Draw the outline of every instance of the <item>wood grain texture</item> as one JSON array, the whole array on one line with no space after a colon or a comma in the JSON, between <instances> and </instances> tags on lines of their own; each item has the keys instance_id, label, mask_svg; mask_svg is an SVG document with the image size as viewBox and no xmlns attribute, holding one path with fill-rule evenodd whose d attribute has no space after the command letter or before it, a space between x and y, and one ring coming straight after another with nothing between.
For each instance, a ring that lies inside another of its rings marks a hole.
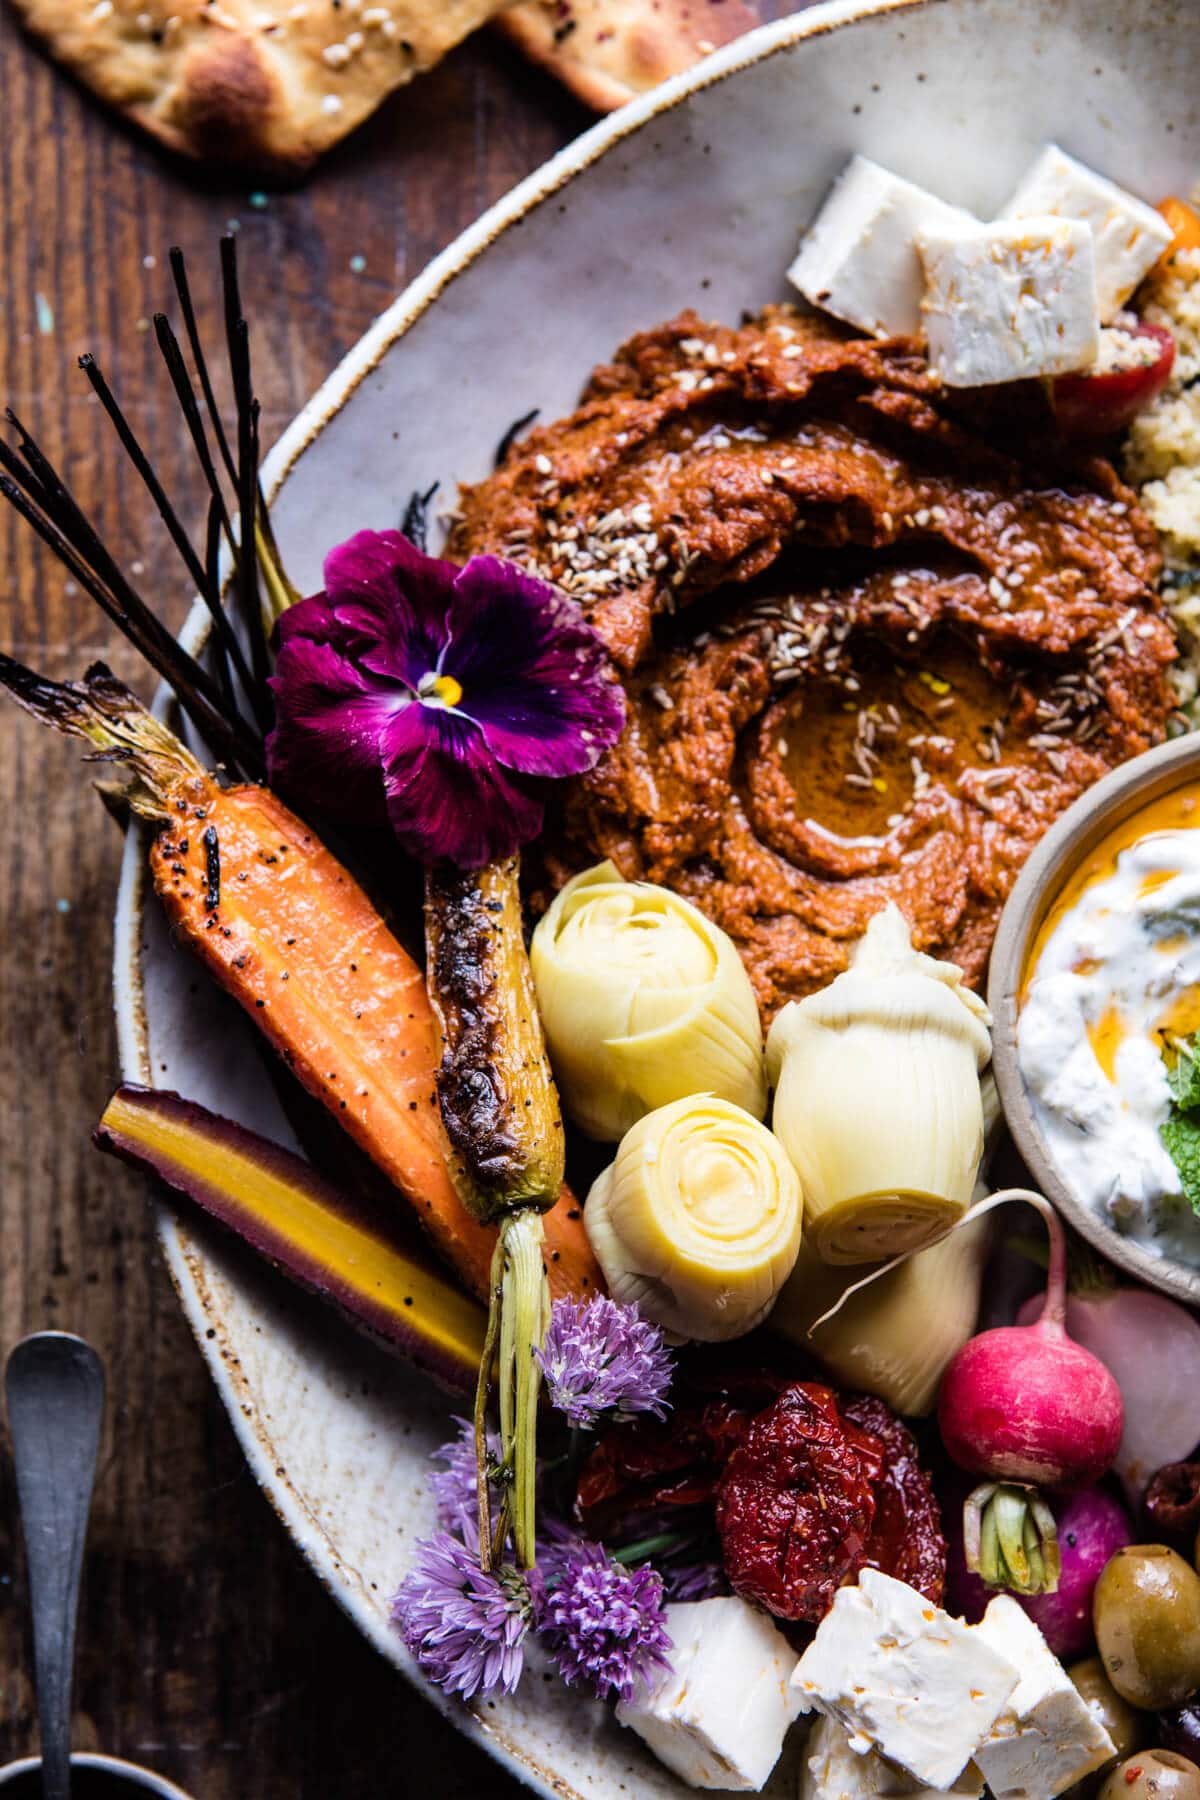
<instances>
[{"instance_id":1,"label":"wood grain texture","mask_svg":"<svg viewBox=\"0 0 1200 1800\"><path fill-rule=\"evenodd\" d=\"M304 1567L250 1477L175 1301L154 1240L144 1182L91 1151L87 1136L117 1077L110 991L111 920L120 841L88 787L76 750L5 707L0 731L0 1357L25 1333L48 1326L82 1331L107 1361L109 1408L85 1571L75 1742L153 1764L203 1800L371 1800L380 1794L514 1795L520 1790L418 1698L354 1631ZM237 185L213 186L120 127L37 54L0 13L0 282L0 393L64 462L78 494L144 565L141 586L177 624L188 606L188 584L74 364L84 349L97 353L174 495L201 502L176 411L165 397L148 321L167 296L166 249L182 244L211 330L217 235L237 220L268 444L382 307L478 212L591 121L584 112L495 38L477 39L389 103L297 192L252 195ZM57 678L75 674L98 655L147 693L132 656L5 507L0 514L0 646ZM0 1762L36 1748L23 1567L7 1444L0 1432Z\"/></svg>"}]
</instances>

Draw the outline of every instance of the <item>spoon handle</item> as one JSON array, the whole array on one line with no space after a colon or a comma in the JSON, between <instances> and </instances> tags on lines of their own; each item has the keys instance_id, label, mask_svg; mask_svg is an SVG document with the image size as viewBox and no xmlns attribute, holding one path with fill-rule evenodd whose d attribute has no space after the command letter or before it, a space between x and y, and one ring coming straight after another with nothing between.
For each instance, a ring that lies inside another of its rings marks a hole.
<instances>
[{"instance_id":1,"label":"spoon handle","mask_svg":"<svg viewBox=\"0 0 1200 1800\"><path fill-rule=\"evenodd\" d=\"M104 1371L98 1355L81 1339L67 1333L43 1332L23 1340L11 1351L6 1370L6 1397L31 1593L44 1800L69 1800L71 1707L76 1615L86 1529L97 1458L104 1397Z\"/></svg>"}]
</instances>

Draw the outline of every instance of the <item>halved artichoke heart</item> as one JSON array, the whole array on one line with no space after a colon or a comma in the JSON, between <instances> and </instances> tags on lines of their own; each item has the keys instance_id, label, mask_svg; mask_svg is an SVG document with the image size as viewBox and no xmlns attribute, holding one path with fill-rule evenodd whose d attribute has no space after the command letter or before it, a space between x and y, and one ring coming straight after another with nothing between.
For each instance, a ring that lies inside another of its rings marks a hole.
<instances>
[{"instance_id":1,"label":"halved artichoke heart","mask_svg":"<svg viewBox=\"0 0 1200 1800\"><path fill-rule=\"evenodd\" d=\"M964 986L960 969L914 950L907 921L893 904L872 918L845 971L823 990L784 1007L772 1024L767 1047L768 1072L775 1088L773 1125L800 1177L804 1193L806 1234L823 1261L836 1264L864 1263L918 1251L945 1234L969 1207L985 1139L979 1074L990 1058L989 1014L982 1000Z\"/></svg>"}]
</instances>

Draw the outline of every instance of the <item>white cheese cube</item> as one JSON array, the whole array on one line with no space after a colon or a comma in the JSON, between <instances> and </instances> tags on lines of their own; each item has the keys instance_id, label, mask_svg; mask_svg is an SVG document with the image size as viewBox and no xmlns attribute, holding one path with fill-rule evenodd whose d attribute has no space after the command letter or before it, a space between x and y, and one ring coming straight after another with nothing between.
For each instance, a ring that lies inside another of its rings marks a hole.
<instances>
[{"instance_id":1,"label":"white cheese cube","mask_svg":"<svg viewBox=\"0 0 1200 1800\"><path fill-rule=\"evenodd\" d=\"M927 280L923 309L931 364L950 387L977 387L1079 370L1095 361L1100 344L1091 232L1079 222L1047 216L1000 222L959 233L926 230L917 238Z\"/></svg>"},{"instance_id":2,"label":"white cheese cube","mask_svg":"<svg viewBox=\"0 0 1200 1800\"><path fill-rule=\"evenodd\" d=\"M862 156L855 156L845 169L801 243L800 252L788 272L789 279L811 303L875 336L916 335L923 330L920 305L925 280L914 242L919 229L954 231L976 223L972 215L947 203Z\"/></svg>"},{"instance_id":3,"label":"white cheese cube","mask_svg":"<svg viewBox=\"0 0 1200 1800\"><path fill-rule=\"evenodd\" d=\"M666 1628L673 1642L669 1667L631 1702L617 1704L617 1719L636 1732L663 1763L696 1788L758 1792L779 1758L787 1729L803 1706L789 1684L798 1658L767 1616L737 1597L722 1597L666 1607Z\"/></svg>"},{"instance_id":4,"label":"white cheese cube","mask_svg":"<svg viewBox=\"0 0 1200 1800\"><path fill-rule=\"evenodd\" d=\"M984 1780L974 1763L969 1764L950 1790L935 1790L914 1784L908 1777L902 1776L873 1751L858 1752L852 1748L844 1728L831 1718L819 1716L808 1737L797 1800L872 1800L904 1796L906 1800L938 1800L947 1793L957 1800L979 1800L984 1788Z\"/></svg>"},{"instance_id":5,"label":"white cheese cube","mask_svg":"<svg viewBox=\"0 0 1200 1800\"><path fill-rule=\"evenodd\" d=\"M873 1749L929 1789L947 1790L963 1773L1017 1685L1019 1670L971 1627L943 1612L910 1586L872 1569L863 1569L856 1587L842 1587L797 1667L792 1681L807 1710L818 1710L839 1721L850 1735L852 1749Z\"/></svg>"},{"instance_id":6,"label":"white cheese cube","mask_svg":"<svg viewBox=\"0 0 1200 1800\"><path fill-rule=\"evenodd\" d=\"M995 1650L1019 1667L1021 1678L995 1725L976 1754L976 1760L996 1800L1050 1800L1116 1755L1114 1744L1047 1645L1038 1627L1012 1597L1000 1594L991 1601L977 1630Z\"/></svg>"},{"instance_id":7,"label":"white cheese cube","mask_svg":"<svg viewBox=\"0 0 1200 1800\"><path fill-rule=\"evenodd\" d=\"M1171 229L1158 211L1051 144L1039 155L1004 208L1001 216L1010 218L1052 214L1088 224L1093 235L1099 315L1102 322L1108 323L1172 239Z\"/></svg>"}]
</instances>

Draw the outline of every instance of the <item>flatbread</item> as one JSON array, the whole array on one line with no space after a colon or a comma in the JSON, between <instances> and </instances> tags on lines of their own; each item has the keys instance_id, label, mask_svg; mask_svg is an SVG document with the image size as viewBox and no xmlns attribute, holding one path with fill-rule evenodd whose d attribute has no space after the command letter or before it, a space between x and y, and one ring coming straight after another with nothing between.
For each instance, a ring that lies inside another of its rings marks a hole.
<instances>
[{"instance_id":1,"label":"flatbread","mask_svg":"<svg viewBox=\"0 0 1200 1800\"><path fill-rule=\"evenodd\" d=\"M743 0L530 0L498 16L497 25L534 61L560 80L587 105L598 111L612 111L757 25L762 15Z\"/></svg>"},{"instance_id":2,"label":"flatbread","mask_svg":"<svg viewBox=\"0 0 1200 1800\"><path fill-rule=\"evenodd\" d=\"M185 156L297 174L370 115L390 92L430 66L501 7L505 0L207 0L13 0L20 15L53 56L116 110Z\"/></svg>"}]
</instances>

